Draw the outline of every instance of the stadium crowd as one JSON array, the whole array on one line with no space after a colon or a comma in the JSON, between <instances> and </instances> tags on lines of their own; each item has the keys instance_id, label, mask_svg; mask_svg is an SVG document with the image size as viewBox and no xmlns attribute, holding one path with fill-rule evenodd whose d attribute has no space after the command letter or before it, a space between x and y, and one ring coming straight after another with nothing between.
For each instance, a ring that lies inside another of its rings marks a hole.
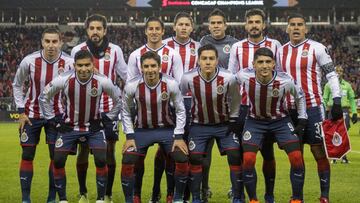
<instances>
[{"instance_id":1,"label":"stadium crowd","mask_svg":"<svg viewBox=\"0 0 360 203\"><path fill-rule=\"evenodd\" d=\"M12 97L12 89L11 84L15 75L18 66L23 57L36 50L40 49L39 41L41 37L41 33L44 28L40 27L31 27L23 28L0 28L0 97ZM360 31L359 27L329 27L313 26L309 31L308 37L317 41L321 42L328 47L330 51L335 64L341 64L345 69L344 79L351 82L357 98L360 96L360 60L359 56L351 52L348 47L342 45L347 36L358 35ZM125 60L127 60L131 52L145 43L145 35L142 28L136 27L109 27L107 35L109 39L119 45L123 50ZM267 31L268 36L278 40L282 43L288 42L288 36L284 30L278 27L270 27ZM234 36L238 39L243 39L246 35L244 28L241 26L231 26L226 30L229 35ZM208 30L206 26L200 26L192 33L192 38L199 42L201 37L207 34ZM75 27L75 35L79 37L79 42L85 41L86 37L85 30L81 27ZM165 35L170 37L173 33L171 27L167 27Z\"/></svg>"}]
</instances>

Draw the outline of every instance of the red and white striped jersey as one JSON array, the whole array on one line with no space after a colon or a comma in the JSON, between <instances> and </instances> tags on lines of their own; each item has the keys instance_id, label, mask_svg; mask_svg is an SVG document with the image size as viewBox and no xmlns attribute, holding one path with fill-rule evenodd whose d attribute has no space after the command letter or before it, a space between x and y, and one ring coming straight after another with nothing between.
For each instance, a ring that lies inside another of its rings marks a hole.
<instances>
[{"instance_id":1,"label":"red and white striped jersey","mask_svg":"<svg viewBox=\"0 0 360 203\"><path fill-rule=\"evenodd\" d=\"M180 86L181 90L184 96L189 91L191 91L192 99L192 114L193 122L200 124L216 124L223 123L229 120L229 117L238 117L240 97L239 92L239 86L236 82L235 77L231 72L222 68L217 68L215 74L211 80L207 80L202 77L200 73L200 67L184 74Z\"/></svg>"},{"instance_id":2,"label":"red and white striped jersey","mask_svg":"<svg viewBox=\"0 0 360 203\"><path fill-rule=\"evenodd\" d=\"M154 50L150 48L145 44L130 54L128 62L128 78L131 79L140 75L141 75L141 64L140 59L142 55L148 51L154 51L158 53L158 54L161 58L161 73L167 74L168 75L174 78L178 81L179 83L183 74L183 67L182 60L179 54L172 48L164 44L159 48L156 50Z\"/></svg>"},{"instance_id":3,"label":"red and white striped jersey","mask_svg":"<svg viewBox=\"0 0 360 203\"><path fill-rule=\"evenodd\" d=\"M297 102L299 118L307 118L306 112L305 101L304 95L302 89L296 84L291 76L284 72L279 72L275 71L272 79L267 84L263 84L259 82L256 78L254 69L242 69L236 74L236 78L239 83L244 86L248 96L250 103L250 111L249 116L256 119L276 119L281 118L287 116L287 106L285 100L287 95L289 94L293 95Z\"/></svg>"},{"instance_id":4,"label":"red and white striped jersey","mask_svg":"<svg viewBox=\"0 0 360 203\"><path fill-rule=\"evenodd\" d=\"M116 82L116 76L120 76L121 80L125 83L127 79L127 65L124 59L123 52L119 46L112 43L109 43L108 47L105 51L104 57L100 58L93 57L95 67L100 73L106 76L112 80L115 85ZM104 92L100 101L100 112L109 112L113 106L113 102L111 98ZM85 41L73 48L71 52L71 56L74 57L76 53L80 50L90 50Z\"/></svg>"},{"instance_id":5,"label":"red and white striped jersey","mask_svg":"<svg viewBox=\"0 0 360 203\"><path fill-rule=\"evenodd\" d=\"M267 48L271 49L274 55L275 56L276 56L277 50L281 47L281 43L277 40L266 37L264 37L264 39L258 43L254 43L248 40L247 38L240 41L232 45L231 52L230 50L229 65L228 70L235 74L240 70L246 68L253 68L253 64L254 54L258 48L266 47ZM249 102L247 98L246 92L241 88L242 99L241 104L244 105L249 105Z\"/></svg>"},{"instance_id":6,"label":"red and white striped jersey","mask_svg":"<svg viewBox=\"0 0 360 203\"><path fill-rule=\"evenodd\" d=\"M134 105L137 110L135 124L137 128L152 128L175 127L174 134L184 134L185 118L186 120L183 98L180 91L179 86L175 79L162 73L160 79L157 85L152 87L148 85L142 76L135 77L127 83L124 90L122 116L124 133L129 134L134 133L134 128L131 116L131 109L133 109ZM171 115L170 106L170 102L175 109L176 115ZM176 124L174 123L173 118L176 118Z\"/></svg>"},{"instance_id":7,"label":"red and white striped jersey","mask_svg":"<svg viewBox=\"0 0 360 203\"><path fill-rule=\"evenodd\" d=\"M100 100L104 92L111 97L114 103L113 107L107 114L108 117L113 120L118 116L121 107L120 90L116 85L115 87L111 80L104 75L100 74L93 74L89 80L83 83L77 77L75 70L71 70L57 77L46 86L41 97L41 103L44 110L44 115L46 119L52 119L55 115L49 110L51 107L49 101L54 95L61 91L63 92L66 97L66 107L65 122L72 126L75 131L88 131L90 126L89 120L95 120L100 118Z\"/></svg>"},{"instance_id":8,"label":"red and white striped jersey","mask_svg":"<svg viewBox=\"0 0 360 203\"><path fill-rule=\"evenodd\" d=\"M17 70L13 83L13 89L15 102L17 107L20 111L24 110L24 112L29 118L33 118L38 119L43 118L43 113L41 108L39 104L39 96L43 90L46 85L62 72L66 71L71 69L73 65L73 59L65 53L61 52L60 56L55 61L50 63L44 58L42 49L41 50L28 55L21 62ZM64 108L61 101L61 95L57 94L50 102L52 112L57 115L64 113ZM29 80L29 87L24 98L23 89L23 85L26 80Z\"/></svg>"},{"instance_id":9,"label":"red and white striped jersey","mask_svg":"<svg viewBox=\"0 0 360 203\"><path fill-rule=\"evenodd\" d=\"M335 72L333 68L332 60L325 46L315 41L307 39L301 43L295 46L294 46L289 42L280 48L277 55L277 67L281 70L286 72L293 77L298 84L301 85L305 95L306 103L307 108L316 106L320 106L322 102L322 91L321 87L322 71L325 71L327 79L333 83L332 94L333 92L334 97L340 97L340 91L339 82ZM332 66L331 71L329 71L328 66Z\"/></svg>"},{"instance_id":10,"label":"red and white striped jersey","mask_svg":"<svg viewBox=\"0 0 360 203\"><path fill-rule=\"evenodd\" d=\"M198 56L197 55L197 51L200 46L200 43L193 40L194 39L189 39L189 41L183 44L179 42L173 37L170 37L162 41L166 44L166 45L174 49L180 54L182 60L184 73L187 72L191 70L197 66L197 60Z\"/></svg>"}]
</instances>

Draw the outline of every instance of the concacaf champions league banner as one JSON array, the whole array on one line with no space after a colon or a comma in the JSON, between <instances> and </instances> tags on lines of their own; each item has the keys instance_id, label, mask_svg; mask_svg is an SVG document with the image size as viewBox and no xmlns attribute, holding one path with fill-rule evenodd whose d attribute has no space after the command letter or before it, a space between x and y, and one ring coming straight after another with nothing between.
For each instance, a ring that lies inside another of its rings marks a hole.
<instances>
[{"instance_id":1,"label":"concacaf champions league banner","mask_svg":"<svg viewBox=\"0 0 360 203\"><path fill-rule=\"evenodd\" d=\"M323 132L322 130L324 139L323 140L326 152L328 159L340 159L344 156L349 152L351 151L350 142L347 130L344 119L341 119L337 121L333 121L328 119L322 123Z\"/></svg>"}]
</instances>

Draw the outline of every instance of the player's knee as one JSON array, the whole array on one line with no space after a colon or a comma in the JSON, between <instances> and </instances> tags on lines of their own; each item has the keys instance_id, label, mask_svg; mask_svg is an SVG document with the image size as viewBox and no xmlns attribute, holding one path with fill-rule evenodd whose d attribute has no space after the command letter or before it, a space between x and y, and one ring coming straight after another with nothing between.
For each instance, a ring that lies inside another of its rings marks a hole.
<instances>
[{"instance_id":1,"label":"player's knee","mask_svg":"<svg viewBox=\"0 0 360 203\"><path fill-rule=\"evenodd\" d=\"M303 168L304 166L303 161L302 154L300 150L295 150L289 153L288 154L289 160L292 168L296 169Z\"/></svg>"},{"instance_id":2,"label":"player's knee","mask_svg":"<svg viewBox=\"0 0 360 203\"><path fill-rule=\"evenodd\" d=\"M255 167L256 159L256 153L254 152L244 152L243 157L244 161L243 159L243 166L244 170L251 169Z\"/></svg>"},{"instance_id":3,"label":"player's knee","mask_svg":"<svg viewBox=\"0 0 360 203\"><path fill-rule=\"evenodd\" d=\"M326 155L323 145L311 145L311 151L313 155L316 160L322 159L326 157Z\"/></svg>"},{"instance_id":4,"label":"player's knee","mask_svg":"<svg viewBox=\"0 0 360 203\"><path fill-rule=\"evenodd\" d=\"M27 147L23 147L22 155L22 159L24 160L31 161L34 159L36 148L35 146L29 146Z\"/></svg>"},{"instance_id":5,"label":"player's knee","mask_svg":"<svg viewBox=\"0 0 360 203\"><path fill-rule=\"evenodd\" d=\"M94 158L95 162L95 166L101 168L105 167L106 163L106 151L104 150L93 150Z\"/></svg>"},{"instance_id":6,"label":"player's knee","mask_svg":"<svg viewBox=\"0 0 360 203\"><path fill-rule=\"evenodd\" d=\"M203 163L203 159L204 159L202 154L190 154L190 163L193 165L202 165Z\"/></svg>"},{"instance_id":7,"label":"player's knee","mask_svg":"<svg viewBox=\"0 0 360 203\"><path fill-rule=\"evenodd\" d=\"M230 150L226 151L226 152L229 165L241 165L241 154L239 150Z\"/></svg>"},{"instance_id":8,"label":"player's knee","mask_svg":"<svg viewBox=\"0 0 360 203\"><path fill-rule=\"evenodd\" d=\"M64 168L65 166L66 161L67 157L67 154L64 152L57 152L59 153L55 153L54 158L54 167L57 168Z\"/></svg>"},{"instance_id":9,"label":"player's knee","mask_svg":"<svg viewBox=\"0 0 360 203\"><path fill-rule=\"evenodd\" d=\"M189 160L187 155L186 155L181 151L174 151L172 154L172 156L175 162L178 163L187 163Z\"/></svg>"},{"instance_id":10,"label":"player's knee","mask_svg":"<svg viewBox=\"0 0 360 203\"><path fill-rule=\"evenodd\" d=\"M125 153L123 156L122 163L122 164L131 165L135 164L138 160L138 156L137 155Z\"/></svg>"}]
</instances>

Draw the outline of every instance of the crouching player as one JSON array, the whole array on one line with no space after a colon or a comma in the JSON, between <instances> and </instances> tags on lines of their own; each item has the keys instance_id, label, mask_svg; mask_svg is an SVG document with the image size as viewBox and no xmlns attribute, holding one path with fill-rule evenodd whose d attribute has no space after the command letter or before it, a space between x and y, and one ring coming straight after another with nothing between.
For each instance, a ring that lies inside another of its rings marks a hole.
<instances>
[{"instance_id":1,"label":"crouching player","mask_svg":"<svg viewBox=\"0 0 360 203\"><path fill-rule=\"evenodd\" d=\"M243 169L243 180L251 203L259 202L256 193L256 187L257 177L255 168L256 156L257 152L262 146L264 138L267 134L274 134L278 144L287 154L291 165L290 174L292 189L292 195L290 203L301 203L303 198L304 170L304 165L300 148L299 137L303 134L307 119L307 115L305 109L305 99L301 88L297 86L291 76L282 72L274 71L275 63L273 52L267 48L260 48L254 54L253 69L243 69L236 74L237 81L245 87L250 103L250 111L248 119L245 122L242 139L242 144L244 152ZM288 115L284 100L288 94L293 95L296 99L299 122L297 126L294 128Z\"/></svg>"},{"instance_id":2,"label":"crouching player","mask_svg":"<svg viewBox=\"0 0 360 203\"><path fill-rule=\"evenodd\" d=\"M54 79L46 86L41 98L45 118L57 129L58 133L57 140L55 144L54 167L54 171L55 187L59 194L60 202L67 203L66 190L66 184L65 165L68 153L76 146L78 140L86 140L94 155L96 170L97 198L97 203L103 203L107 181L106 150L106 140L102 128L101 119L107 119L115 120L120 112L121 104L119 88L115 87L110 79L103 75L94 73L94 68L93 57L89 51L85 50L81 50L76 53L74 58L75 62L74 65L75 69L67 72ZM66 97L66 111L64 120L57 120L50 107L50 101L53 96L61 90ZM105 91L114 101L114 106L105 116L108 118L100 118L99 108L99 104L101 96Z\"/></svg>"},{"instance_id":3,"label":"crouching player","mask_svg":"<svg viewBox=\"0 0 360 203\"><path fill-rule=\"evenodd\" d=\"M188 175L188 151L187 146L183 139L185 120L185 110L181 93L178 84L175 79L160 72L161 66L161 61L160 57L156 52L148 51L142 55L140 59L142 75L135 77L126 84L124 91L123 101L124 107L122 111L123 128L126 135L126 141L123 147L123 153L121 177L123 192L127 203L133 203L134 185L134 166L140 156L145 156L149 146L157 143L163 148L166 153L170 154L175 161L175 187L174 202L182 202ZM176 118L175 124L170 111L170 101L175 108ZM136 115L135 128L133 125L132 115ZM136 109L136 112L131 112L131 109Z\"/></svg>"}]
</instances>

